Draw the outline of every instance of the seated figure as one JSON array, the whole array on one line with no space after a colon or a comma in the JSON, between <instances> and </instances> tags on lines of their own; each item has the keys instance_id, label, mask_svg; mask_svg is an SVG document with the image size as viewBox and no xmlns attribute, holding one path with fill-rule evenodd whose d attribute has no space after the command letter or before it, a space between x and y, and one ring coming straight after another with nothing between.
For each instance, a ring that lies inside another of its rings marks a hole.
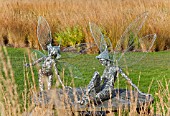
<instances>
[{"instance_id":1,"label":"seated figure","mask_svg":"<svg viewBox=\"0 0 170 116\"><path fill-rule=\"evenodd\" d=\"M77 101L82 105L86 105L92 102L96 104L100 103L105 100L112 98L112 92L114 89L114 85L119 73L138 91L141 95L150 95L148 94L142 93L135 84L133 84L131 80L128 77L122 70L122 69L118 67L114 64L113 60L110 60L109 54L107 49L106 48L103 52L96 57L105 68L101 77L99 74L100 73L96 71L93 76L89 84L88 84L86 93L83 97L81 101Z\"/></svg>"}]
</instances>

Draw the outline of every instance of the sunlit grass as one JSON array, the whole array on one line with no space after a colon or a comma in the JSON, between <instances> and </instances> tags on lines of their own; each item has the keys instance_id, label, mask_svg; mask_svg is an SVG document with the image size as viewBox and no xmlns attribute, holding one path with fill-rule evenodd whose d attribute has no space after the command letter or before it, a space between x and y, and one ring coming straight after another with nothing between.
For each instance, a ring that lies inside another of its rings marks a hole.
<instances>
[{"instance_id":1,"label":"sunlit grass","mask_svg":"<svg viewBox=\"0 0 170 116\"><path fill-rule=\"evenodd\" d=\"M148 18L145 24L143 29L140 31L140 35L143 35L155 33L157 34L157 38L156 43L153 50L164 50L170 48L170 40L169 42L170 34L169 28L170 26L170 15L168 15L170 12L170 1L166 0L122 0L90 0L86 1L82 0L29 0L0 0L0 17L1 15L0 24L1 28L0 29L0 43L1 45L4 41L6 45L17 47L24 47L28 46L34 48L38 48L38 44L37 40L36 31L38 17L41 16L45 17L49 23L54 39L57 39L54 33L59 33L71 27L80 26L83 32L84 42L92 42L93 40L91 36L90 31L88 25L89 22L93 22L100 26L104 29L111 40L114 47L117 42L125 29L138 15L146 11L149 13Z\"/></svg>"}]
</instances>

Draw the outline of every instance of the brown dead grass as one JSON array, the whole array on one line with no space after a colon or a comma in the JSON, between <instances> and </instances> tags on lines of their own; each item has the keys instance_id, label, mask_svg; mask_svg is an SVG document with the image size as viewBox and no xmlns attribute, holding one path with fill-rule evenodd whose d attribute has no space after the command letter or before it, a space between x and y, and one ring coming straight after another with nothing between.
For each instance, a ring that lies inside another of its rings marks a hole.
<instances>
[{"instance_id":1,"label":"brown dead grass","mask_svg":"<svg viewBox=\"0 0 170 116\"><path fill-rule=\"evenodd\" d=\"M36 35L36 31L37 21L39 16L43 16L46 18L50 25L52 32L58 32L65 29L67 27L71 27L76 25L80 25L83 29L85 36L85 42L93 42L88 26L88 22L94 22L101 25L105 28L108 33L108 35L112 40L113 45L115 45L117 41L120 37L123 31L132 20L138 15L146 11L150 12L149 13L149 17L145 25L145 28L141 31L141 35L152 33L156 33L158 36L157 41L155 46L155 50L162 50L169 49L170 45L170 28L169 30L170 24L170 1L168 0L107 0L90 0L86 1L82 0L21 0L23 1L17 0L0 0L0 10L1 8L0 15L0 43L1 45L4 41L6 45L10 45L16 47L27 47L38 48L38 44Z\"/></svg>"}]
</instances>

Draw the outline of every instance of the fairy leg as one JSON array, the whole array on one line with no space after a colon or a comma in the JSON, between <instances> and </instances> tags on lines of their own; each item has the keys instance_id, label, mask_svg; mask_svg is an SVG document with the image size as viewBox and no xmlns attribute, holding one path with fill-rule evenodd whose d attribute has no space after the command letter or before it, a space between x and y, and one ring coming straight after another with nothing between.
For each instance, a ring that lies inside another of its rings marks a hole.
<instances>
[{"instance_id":1,"label":"fairy leg","mask_svg":"<svg viewBox=\"0 0 170 116\"><path fill-rule=\"evenodd\" d=\"M48 90L52 89L51 88L52 82L52 75L51 75L49 76L48 77Z\"/></svg>"},{"instance_id":2,"label":"fairy leg","mask_svg":"<svg viewBox=\"0 0 170 116\"><path fill-rule=\"evenodd\" d=\"M112 96L112 92L114 88L112 87L107 87L103 89L103 90L96 94L96 95L93 99L93 100L95 104L100 103L105 100L107 100L111 98Z\"/></svg>"},{"instance_id":3,"label":"fairy leg","mask_svg":"<svg viewBox=\"0 0 170 116\"><path fill-rule=\"evenodd\" d=\"M96 71L93 76L89 84L88 83L87 92L86 94L90 94L88 93L93 92L98 93L101 89L100 85L101 79L99 73Z\"/></svg>"},{"instance_id":4,"label":"fairy leg","mask_svg":"<svg viewBox=\"0 0 170 116\"><path fill-rule=\"evenodd\" d=\"M101 88L100 84L101 80L100 76L98 72L95 72L93 77L88 85L87 90L85 95L83 96L81 101L79 101L77 102L83 105L84 103L85 105L89 103L89 99L93 98L94 96L95 98L96 93L98 93L101 89Z\"/></svg>"},{"instance_id":5,"label":"fairy leg","mask_svg":"<svg viewBox=\"0 0 170 116\"><path fill-rule=\"evenodd\" d=\"M41 70L39 70L39 85L40 91L43 91L44 89L44 87L42 79L43 75Z\"/></svg>"}]
</instances>

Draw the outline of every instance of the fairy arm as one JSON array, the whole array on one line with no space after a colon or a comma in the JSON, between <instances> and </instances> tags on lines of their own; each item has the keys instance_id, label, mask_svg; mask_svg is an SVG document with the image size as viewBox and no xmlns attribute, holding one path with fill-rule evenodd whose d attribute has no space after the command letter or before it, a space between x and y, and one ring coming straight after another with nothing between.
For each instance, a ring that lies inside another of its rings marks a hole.
<instances>
[{"instance_id":1,"label":"fairy arm","mask_svg":"<svg viewBox=\"0 0 170 116\"><path fill-rule=\"evenodd\" d=\"M134 84L132 82L129 78L122 70L122 69L119 68L119 72L122 76L123 77L128 81L129 84L130 82L131 86L133 86L141 95L145 95L145 96L150 94L146 94L140 91L138 87Z\"/></svg>"},{"instance_id":2,"label":"fairy arm","mask_svg":"<svg viewBox=\"0 0 170 116\"><path fill-rule=\"evenodd\" d=\"M43 61L45 57L42 57L38 59L32 63L26 63L25 65L26 67L33 66L38 63L42 61L42 59Z\"/></svg>"}]
</instances>

